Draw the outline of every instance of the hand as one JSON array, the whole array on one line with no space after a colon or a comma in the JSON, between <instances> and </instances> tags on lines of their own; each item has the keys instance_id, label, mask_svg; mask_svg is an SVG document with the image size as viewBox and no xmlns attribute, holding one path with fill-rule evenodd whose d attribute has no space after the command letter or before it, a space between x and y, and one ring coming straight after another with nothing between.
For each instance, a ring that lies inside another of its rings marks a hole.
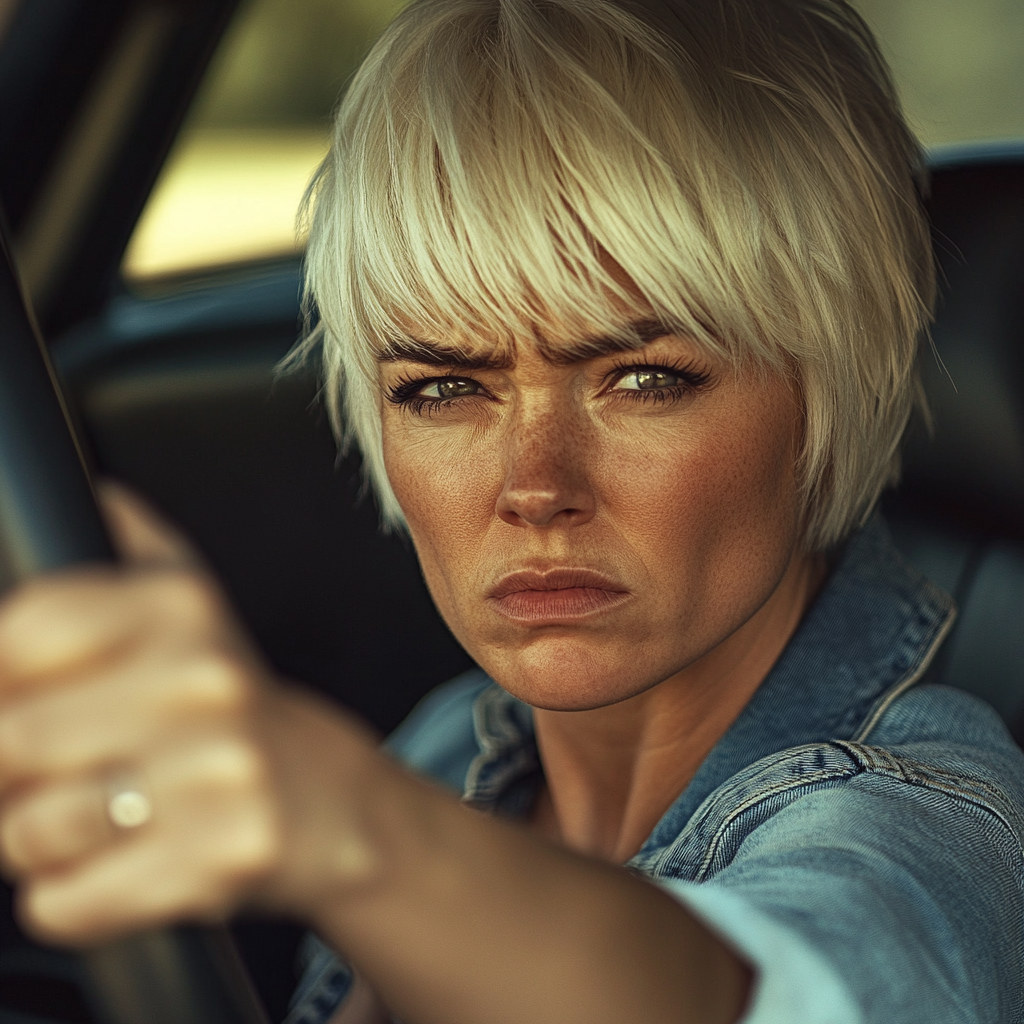
<instances>
[{"instance_id":1,"label":"hand","mask_svg":"<svg viewBox=\"0 0 1024 1024\"><path fill-rule=\"evenodd\" d=\"M304 919L347 956L388 1006L405 1019L502 1024L526 1019L734 1021L742 1006L750 974L738 959L666 894L616 868L580 857L508 822L478 814L379 755L374 737L334 707L274 679L236 623L219 589L186 544L137 499L116 487L105 494L111 525L126 557L124 566L83 568L34 580L0 603L0 859L17 882L20 916L30 930L47 940L81 945L171 921L220 919L248 902ZM109 811L111 780L128 779L152 804L152 817L134 829L117 827ZM369 989L350 1009L369 1024L380 1006Z\"/></svg>"},{"instance_id":2,"label":"hand","mask_svg":"<svg viewBox=\"0 0 1024 1024\"><path fill-rule=\"evenodd\" d=\"M361 775L380 758L365 730L313 698L280 685L248 642L215 582L183 539L125 489L107 485L103 497L110 525L125 558L124 566L83 568L38 579L19 588L0 605L0 855L5 871L17 880L20 917L31 931L52 941L83 943L176 919L217 919L250 900L300 914L315 903L325 849L332 852L332 880L340 864L356 876L362 868L358 827L346 827L346 794L323 783L327 771L342 791L351 782L372 789ZM108 812L112 781L121 778L142 791L152 805L152 818L137 828L118 828Z\"/></svg>"}]
</instances>

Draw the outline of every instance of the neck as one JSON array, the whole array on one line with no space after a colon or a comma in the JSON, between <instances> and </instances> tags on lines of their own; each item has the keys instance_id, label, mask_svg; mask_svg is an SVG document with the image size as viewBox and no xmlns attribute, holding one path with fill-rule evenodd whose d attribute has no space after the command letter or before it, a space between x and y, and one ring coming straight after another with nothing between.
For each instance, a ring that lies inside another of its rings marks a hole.
<instances>
[{"instance_id":1,"label":"neck","mask_svg":"<svg viewBox=\"0 0 1024 1024\"><path fill-rule=\"evenodd\" d=\"M651 689L618 704L586 711L562 712L536 709L534 714L537 740L547 782L536 804L535 827L573 849L620 864L633 856L764 679L793 634L826 575L823 559L804 556L793 561L772 596L743 626L701 658Z\"/></svg>"}]
</instances>

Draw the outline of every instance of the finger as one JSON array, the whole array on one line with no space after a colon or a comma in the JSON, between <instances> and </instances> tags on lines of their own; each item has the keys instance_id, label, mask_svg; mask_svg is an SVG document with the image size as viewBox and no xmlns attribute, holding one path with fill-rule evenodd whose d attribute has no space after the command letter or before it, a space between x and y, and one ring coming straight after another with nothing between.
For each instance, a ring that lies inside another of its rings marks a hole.
<instances>
[{"instance_id":1,"label":"finger","mask_svg":"<svg viewBox=\"0 0 1024 1024\"><path fill-rule=\"evenodd\" d=\"M169 660L140 659L77 681L77 685L46 689L12 703L0 712L0 789L25 780L93 772L108 764L142 758L155 746L167 743L175 732L187 727L208 729L229 718L245 720L257 695L249 667L235 653L218 653L203 649L191 656Z\"/></svg>"},{"instance_id":2,"label":"finger","mask_svg":"<svg viewBox=\"0 0 1024 1024\"><path fill-rule=\"evenodd\" d=\"M227 916L232 908L232 901L212 887L200 887L180 870L180 866L165 848L150 844L119 847L86 870L54 874L23 882L16 891L19 924L27 931L48 944L91 945L124 934L183 920L215 921Z\"/></svg>"},{"instance_id":3,"label":"finger","mask_svg":"<svg viewBox=\"0 0 1024 1024\"><path fill-rule=\"evenodd\" d=\"M166 643L188 637L191 642L221 627L226 619L224 600L211 580L191 572L175 570L129 572L93 567L35 579L20 588L0 606L0 687L8 689L37 677L49 677L78 665L88 664L143 638L158 636Z\"/></svg>"},{"instance_id":4,"label":"finger","mask_svg":"<svg viewBox=\"0 0 1024 1024\"><path fill-rule=\"evenodd\" d=\"M133 563L194 568L204 568L203 560L195 548L178 529L173 526L136 492L121 483L109 479L98 482L96 489L102 511L116 548L125 560Z\"/></svg>"},{"instance_id":5,"label":"finger","mask_svg":"<svg viewBox=\"0 0 1024 1024\"><path fill-rule=\"evenodd\" d=\"M7 869L16 875L39 874L93 855L116 841L136 837L134 830L117 827L111 820L109 806L110 791L104 776L93 775L27 788L6 801L0 813L0 854ZM160 823L163 834L186 832L193 835L205 820L214 822L219 830L226 820L239 816L238 807L266 799L268 792L265 770L260 759L246 743L228 737L215 741L183 743L155 757L129 775L143 777L148 800L161 808Z\"/></svg>"},{"instance_id":6,"label":"finger","mask_svg":"<svg viewBox=\"0 0 1024 1024\"><path fill-rule=\"evenodd\" d=\"M47 871L93 854L115 839L115 829L106 812L106 788L99 779L84 778L29 789L6 801L0 815L0 855L7 870L15 875Z\"/></svg>"},{"instance_id":7,"label":"finger","mask_svg":"<svg viewBox=\"0 0 1024 1024\"><path fill-rule=\"evenodd\" d=\"M96 856L71 869L35 876L22 883L21 911L26 926L46 939L69 943L93 942L117 934L181 919L221 917L236 908L252 885L275 866L281 846L280 828L259 785L253 783L263 770L244 744L207 745L200 753L181 751L146 772L154 805L153 819L145 830L107 847Z\"/></svg>"}]
</instances>

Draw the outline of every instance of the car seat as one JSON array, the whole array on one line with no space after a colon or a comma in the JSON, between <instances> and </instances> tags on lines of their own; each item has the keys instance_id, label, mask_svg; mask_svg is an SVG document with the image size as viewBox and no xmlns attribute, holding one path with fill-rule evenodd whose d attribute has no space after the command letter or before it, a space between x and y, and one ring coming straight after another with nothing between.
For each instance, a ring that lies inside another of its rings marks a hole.
<instances>
[{"instance_id":1,"label":"car seat","mask_svg":"<svg viewBox=\"0 0 1024 1024\"><path fill-rule=\"evenodd\" d=\"M908 557L954 596L961 610L956 625L937 656L927 678L976 693L995 706L1020 742L1024 741L1024 143L961 146L933 154L929 207L940 274L941 296L933 332L934 350L923 352L923 377L934 419L934 436L916 422L907 437L902 484L884 503L897 542Z\"/></svg>"}]
</instances>

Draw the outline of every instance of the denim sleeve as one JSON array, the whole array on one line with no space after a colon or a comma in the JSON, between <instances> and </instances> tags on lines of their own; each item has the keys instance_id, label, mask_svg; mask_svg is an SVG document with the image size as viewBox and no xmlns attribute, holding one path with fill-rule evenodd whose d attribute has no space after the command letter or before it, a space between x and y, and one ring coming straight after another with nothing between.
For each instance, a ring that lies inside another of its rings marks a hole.
<instances>
[{"instance_id":1,"label":"denim sleeve","mask_svg":"<svg viewBox=\"0 0 1024 1024\"><path fill-rule=\"evenodd\" d=\"M292 997L289 1010L283 1024L326 1024L348 996L354 980L352 970L312 933L307 933L300 948L298 965L302 972L300 982Z\"/></svg>"},{"instance_id":2,"label":"denim sleeve","mask_svg":"<svg viewBox=\"0 0 1024 1024\"><path fill-rule=\"evenodd\" d=\"M705 883L657 880L747 958L758 975L751 1004L742 1024L1000 1024L1024 1021L1024 901L1021 896L1024 871L1019 835L996 810L951 789L944 791L865 774L839 787L814 791L784 807L744 838L730 864Z\"/></svg>"},{"instance_id":3,"label":"denim sleeve","mask_svg":"<svg viewBox=\"0 0 1024 1024\"><path fill-rule=\"evenodd\" d=\"M656 880L752 963L757 980L743 1024L1014 1024L1023 1021L1024 915L1022 852L1016 833L991 809L951 792L900 783L868 774L838 787L810 792L780 810L746 836L729 865L707 882ZM346 996L351 975L323 946L316 944L287 1024L324 1024Z\"/></svg>"},{"instance_id":4,"label":"denim sleeve","mask_svg":"<svg viewBox=\"0 0 1024 1024\"><path fill-rule=\"evenodd\" d=\"M694 915L729 943L757 972L749 1007L740 1024L864 1024L865 1019L844 982L831 966L800 934L755 909L744 899L723 886L668 879L658 882L688 908Z\"/></svg>"}]
</instances>

